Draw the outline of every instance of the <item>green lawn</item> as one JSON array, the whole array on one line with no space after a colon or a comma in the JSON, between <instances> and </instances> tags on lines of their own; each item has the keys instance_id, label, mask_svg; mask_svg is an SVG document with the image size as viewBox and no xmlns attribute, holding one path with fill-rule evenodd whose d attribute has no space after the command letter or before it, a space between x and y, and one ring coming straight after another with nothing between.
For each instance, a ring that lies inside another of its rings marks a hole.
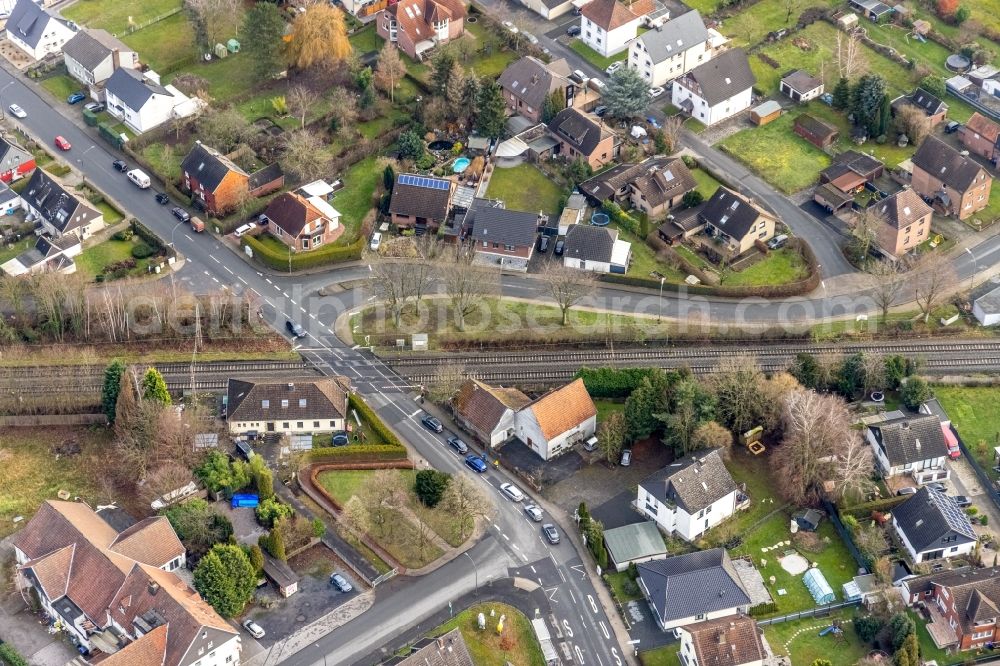
<instances>
[{"instance_id":1,"label":"green lawn","mask_svg":"<svg viewBox=\"0 0 1000 666\"><path fill-rule=\"evenodd\" d=\"M36 238L33 234L29 236L7 246L0 247L0 265L26 251L35 246Z\"/></svg>"},{"instance_id":2,"label":"green lawn","mask_svg":"<svg viewBox=\"0 0 1000 666\"><path fill-rule=\"evenodd\" d=\"M194 27L184 12L180 12L143 29L122 37L122 41L133 48L140 54L143 61L161 73L183 62L193 62L197 55L194 38ZM196 67L192 70L200 75L200 68Z\"/></svg>"},{"instance_id":3,"label":"green lawn","mask_svg":"<svg viewBox=\"0 0 1000 666\"><path fill-rule=\"evenodd\" d=\"M156 174L165 180L176 183L180 179L181 173L181 164L189 149L186 145L168 146L162 143L151 143L141 150L142 156L151 166Z\"/></svg>"},{"instance_id":4,"label":"green lawn","mask_svg":"<svg viewBox=\"0 0 1000 666\"><path fill-rule=\"evenodd\" d=\"M709 199L722 184L710 174L702 169L697 168L690 170L697 184L697 191L701 193L705 200Z\"/></svg>"},{"instance_id":5,"label":"green lawn","mask_svg":"<svg viewBox=\"0 0 1000 666\"><path fill-rule=\"evenodd\" d=\"M614 597L619 603L623 603L634 600L643 599L642 593L636 582L631 579L627 570L622 572L612 571L603 575L605 580L612 590Z\"/></svg>"},{"instance_id":6,"label":"green lawn","mask_svg":"<svg viewBox=\"0 0 1000 666\"><path fill-rule=\"evenodd\" d=\"M496 168L491 176L486 196L503 200L507 208L512 210L533 212L544 211L553 216L558 216L560 212L560 201L565 193L543 173L533 165L527 163L511 168Z\"/></svg>"},{"instance_id":7,"label":"green lawn","mask_svg":"<svg viewBox=\"0 0 1000 666\"><path fill-rule=\"evenodd\" d=\"M741 161L774 186L786 193L794 193L817 182L820 171L829 166L832 158L793 132L793 122L798 113L785 113L776 120L761 127L745 129L724 139L719 146L733 157Z\"/></svg>"},{"instance_id":8,"label":"green lawn","mask_svg":"<svg viewBox=\"0 0 1000 666\"><path fill-rule=\"evenodd\" d=\"M709 271L717 273L716 269L711 263L684 244L676 244L673 247L677 252L690 262L703 270Z\"/></svg>"},{"instance_id":9,"label":"green lawn","mask_svg":"<svg viewBox=\"0 0 1000 666\"><path fill-rule=\"evenodd\" d=\"M645 651L639 653L639 659L642 666L684 666L679 654L679 649L676 644L670 644L663 647Z\"/></svg>"},{"instance_id":10,"label":"green lawn","mask_svg":"<svg viewBox=\"0 0 1000 666\"><path fill-rule=\"evenodd\" d=\"M131 258L131 249L137 241L134 237L133 240L123 241L109 239L83 250L75 259L78 272L92 280L102 273L105 267L113 263ZM148 258L136 260L136 267L130 271L130 275L144 275L150 260Z\"/></svg>"},{"instance_id":11,"label":"green lawn","mask_svg":"<svg viewBox=\"0 0 1000 666\"><path fill-rule=\"evenodd\" d=\"M570 44L570 48L594 66L603 71L612 63L625 60L628 55L628 49L609 57L602 56L588 46L580 39L573 39Z\"/></svg>"},{"instance_id":12,"label":"green lawn","mask_svg":"<svg viewBox=\"0 0 1000 666\"><path fill-rule=\"evenodd\" d=\"M109 226L115 224L124 218L123 214L119 211L107 201L102 201L95 206L103 215L105 224Z\"/></svg>"},{"instance_id":13,"label":"green lawn","mask_svg":"<svg viewBox=\"0 0 1000 666\"><path fill-rule=\"evenodd\" d=\"M964 442L980 463L993 477L998 476L991 470L995 463L993 459L993 447L1000 445L1000 414L997 410L997 406L1000 402L1000 387L964 387L939 385L934 387L934 393L949 416Z\"/></svg>"},{"instance_id":14,"label":"green lawn","mask_svg":"<svg viewBox=\"0 0 1000 666\"><path fill-rule=\"evenodd\" d=\"M854 617L852 609L843 609L826 618L810 618L796 621L786 622L764 627L764 633L775 654L790 656L793 666L808 666L818 659L828 660L834 666L852 666L870 651L871 646L862 643L853 627L848 621ZM832 633L821 637L818 632L830 625L834 619L841 620L843 631L843 639L836 639Z\"/></svg>"},{"instance_id":15,"label":"green lawn","mask_svg":"<svg viewBox=\"0 0 1000 666\"><path fill-rule=\"evenodd\" d=\"M199 62L183 70L192 73L205 79L209 82L209 94L216 103L225 102L236 96L253 89L258 84L249 60L251 56L238 52L223 59L214 59L210 63Z\"/></svg>"},{"instance_id":16,"label":"green lawn","mask_svg":"<svg viewBox=\"0 0 1000 666\"><path fill-rule=\"evenodd\" d=\"M732 38L735 46L749 46L761 42L769 32L795 26L802 10L807 6L802 2L796 11L794 3L787 0L761 0L740 13L737 17L724 21L722 31L727 36ZM840 4L838 0L813 0L808 3L808 7L832 7Z\"/></svg>"},{"instance_id":17,"label":"green lawn","mask_svg":"<svg viewBox=\"0 0 1000 666\"><path fill-rule=\"evenodd\" d=\"M690 0L684 3L691 9L699 10L703 17L707 17L724 5L723 0Z\"/></svg>"},{"instance_id":18,"label":"green lawn","mask_svg":"<svg viewBox=\"0 0 1000 666\"><path fill-rule=\"evenodd\" d=\"M146 0L140 3L126 2L119 0L79 0L60 11L64 17L91 28L102 28L114 34L120 34L128 28L130 17L133 25L139 25L165 13L178 9L182 6L182 0Z\"/></svg>"},{"instance_id":19,"label":"green lawn","mask_svg":"<svg viewBox=\"0 0 1000 666\"><path fill-rule=\"evenodd\" d=\"M529 619L516 608L500 603L486 603L473 606L459 613L455 617L431 632L431 636L439 636L457 627L469 649L472 660L477 666L504 666L509 663L515 666L542 666L545 662ZM487 618L487 630L479 631L477 617L481 613ZM496 630L497 623L501 615L506 616L503 635L497 635Z\"/></svg>"},{"instance_id":20,"label":"green lawn","mask_svg":"<svg viewBox=\"0 0 1000 666\"><path fill-rule=\"evenodd\" d=\"M645 240L619 228L619 238L631 243L631 260L626 276L647 279L659 279L658 274L665 277L668 282L679 283L683 281L686 276L682 272L660 260L656 255L656 252ZM617 224L611 223L610 228L617 228Z\"/></svg>"},{"instance_id":21,"label":"green lawn","mask_svg":"<svg viewBox=\"0 0 1000 666\"><path fill-rule=\"evenodd\" d=\"M373 470L340 470L320 473L318 480L323 487L341 506L345 505L350 498L358 493L362 486L373 474ZM416 474L416 470L400 470L409 485L413 484Z\"/></svg>"},{"instance_id":22,"label":"green lawn","mask_svg":"<svg viewBox=\"0 0 1000 666\"><path fill-rule=\"evenodd\" d=\"M622 412L624 409L624 402L605 399L595 399L594 402L597 412L597 422L600 423L607 419L610 414L616 412Z\"/></svg>"},{"instance_id":23,"label":"green lawn","mask_svg":"<svg viewBox=\"0 0 1000 666\"><path fill-rule=\"evenodd\" d=\"M359 55L380 50L384 42L377 34L374 24L371 24L348 37L353 47L355 52Z\"/></svg>"},{"instance_id":24,"label":"green lawn","mask_svg":"<svg viewBox=\"0 0 1000 666\"><path fill-rule=\"evenodd\" d=\"M726 275L723 284L727 286L752 286L785 284L803 279L808 275L806 265L799 252L786 248L771 252L767 258L739 272L731 272Z\"/></svg>"},{"instance_id":25,"label":"green lawn","mask_svg":"<svg viewBox=\"0 0 1000 666\"><path fill-rule=\"evenodd\" d=\"M1000 218L1000 187L997 188L991 188L990 196L987 207L976 213L973 218L969 218L966 222L973 221L980 218L984 227L990 223Z\"/></svg>"},{"instance_id":26,"label":"green lawn","mask_svg":"<svg viewBox=\"0 0 1000 666\"><path fill-rule=\"evenodd\" d=\"M336 194L332 205L342 214L341 223L345 225L346 231L337 241L341 244L346 244L355 240L360 232L362 222L364 218L372 208L372 197L382 176L381 170L377 168L375 157L371 156L351 166L342 177L345 187Z\"/></svg>"},{"instance_id":27,"label":"green lawn","mask_svg":"<svg viewBox=\"0 0 1000 666\"><path fill-rule=\"evenodd\" d=\"M736 535L742 534L757 524L772 511L782 508L784 503L776 489L779 485L772 479L770 463L766 455L754 456L741 447L734 447L726 465L737 484L745 484L751 500L750 506L707 533L706 541L708 546L721 546Z\"/></svg>"},{"instance_id":28,"label":"green lawn","mask_svg":"<svg viewBox=\"0 0 1000 666\"><path fill-rule=\"evenodd\" d=\"M67 75L57 75L42 80L41 85L58 99L65 102L69 95L75 92L81 91L81 85L79 82Z\"/></svg>"}]
</instances>

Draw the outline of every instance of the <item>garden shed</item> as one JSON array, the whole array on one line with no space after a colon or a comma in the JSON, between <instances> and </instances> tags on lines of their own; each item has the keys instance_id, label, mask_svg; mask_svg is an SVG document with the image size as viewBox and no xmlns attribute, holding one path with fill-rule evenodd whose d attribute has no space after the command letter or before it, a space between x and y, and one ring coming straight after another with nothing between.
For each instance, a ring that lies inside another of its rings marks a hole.
<instances>
[{"instance_id":1,"label":"garden shed","mask_svg":"<svg viewBox=\"0 0 1000 666\"><path fill-rule=\"evenodd\" d=\"M819 568L813 567L806 571L803 577L803 581L813 597L817 605L824 605L835 601L836 597L830 585Z\"/></svg>"}]
</instances>

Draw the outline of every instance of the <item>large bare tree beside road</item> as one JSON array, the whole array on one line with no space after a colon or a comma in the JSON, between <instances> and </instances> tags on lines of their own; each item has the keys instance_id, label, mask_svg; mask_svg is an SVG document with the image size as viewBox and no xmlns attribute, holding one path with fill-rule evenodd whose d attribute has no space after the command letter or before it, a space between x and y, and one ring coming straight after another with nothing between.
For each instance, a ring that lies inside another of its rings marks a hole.
<instances>
[{"instance_id":1,"label":"large bare tree beside road","mask_svg":"<svg viewBox=\"0 0 1000 666\"><path fill-rule=\"evenodd\" d=\"M580 301L593 293L596 283L596 279L593 272L570 268L560 263L551 263L542 272L543 281L549 294L556 303L562 314L562 325L567 326L570 309Z\"/></svg>"},{"instance_id":2,"label":"large bare tree beside road","mask_svg":"<svg viewBox=\"0 0 1000 666\"><path fill-rule=\"evenodd\" d=\"M881 261L874 264L871 277L872 295L875 302L880 311L882 324L886 321L890 310L896 305L904 284L901 265L896 261Z\"/></svg>"},{"instance_id":3,"label":"large bare tree beside road","mask_svg":"<svg viewBox=\"0 0 1000 666\"><path fill-rule=\"evenodd\" d=\"M931 314L943 301L949 287L954 284L955 276L953 269L944 256L939 253L934 253L927 259L917 264L916 269L918 273L915 280L916 288L915 294L917 304L924 316L924 323L928 322Z\"/></svg>"},{"instance_id":4,"label":"large bare tree beside road","mask_svg":"<svg viewBox=\"0 0 1000 666\"><path fill-rule=\"evenodd\" d=\"M460 536L463 540L473 529L476 519L491 517L495 511L495 506L489 496L482 490L481 485L462 473L453 477L446 488L441 500L441 506L459 521L459 528Z\"/></svg>"},{"instance_id":5,"label":"large bare tree beside road","mask_svg":"<svg viewBox=\"0 0 1000 666\"><path fill-rule=\"evenodd\" d=\"M456 326L460 331L464 331L466 317L476 311L486 299L499 293L500 289L499 271L495 268L473 265L472 260L474 256L470 253L463 252L452 259L444 259L438 263L438 272L446 294L450 302Z\"/></svg>"}]
</instances>

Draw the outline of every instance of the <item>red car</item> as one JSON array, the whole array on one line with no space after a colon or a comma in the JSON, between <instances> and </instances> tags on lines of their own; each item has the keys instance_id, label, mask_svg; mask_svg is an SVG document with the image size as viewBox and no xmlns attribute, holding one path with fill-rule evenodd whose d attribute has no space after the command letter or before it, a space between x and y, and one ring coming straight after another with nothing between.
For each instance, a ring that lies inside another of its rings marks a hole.
<instances>
[{"instance_id":1,"label":"red car","mask_svg":"<svg viewBox=\"0 0 1000 666\"><path fill-rule=\"evenodd\" d=\"M64 151L69 151L71 148L71 143L61 136L56 136L54 142L56 146L60 149Z\"/></svg>"}]
</instances>

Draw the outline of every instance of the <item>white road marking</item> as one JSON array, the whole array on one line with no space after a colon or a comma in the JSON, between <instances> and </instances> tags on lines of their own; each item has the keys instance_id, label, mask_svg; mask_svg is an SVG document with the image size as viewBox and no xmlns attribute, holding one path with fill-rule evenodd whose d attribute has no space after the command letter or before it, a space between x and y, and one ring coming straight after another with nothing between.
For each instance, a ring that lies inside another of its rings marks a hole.
<instances>
[{"instance_id":1,"label":"white road marking","mask_svg":"<svg viewBox=\"0 0 1000 666\"><path fill-rule=\"evenodd\" d=\"M269 278L265 278L265 281L269 284L273 284L272 282Z\"/></svg>"},{"instance_id":2,"label":"white road marking","mask_svg":"<svg viewBox=\"0 0 1000 666\"><path fill-rule=\"evenodd\" d=\"M582 666L585 664L583 657L582 651L577 644L574 648L578 661L578 663Z\"/></svg>"},{"instance_id":3,"label":"white road marking","mask_svg":"<svg viewBox=\"0 0 1000 666\"><path fill-rule=\"evenodd\" d=\"M213 255L210 255L213 261L214 261L221 264L221 263L218 258Z\"/></svg>"},{"instance_id":4,"label":"white road marking","mask_svg":"<svg viewBox=\"0 0 1000 666\"><path fill-rule=\"evenodd\" d=\"M303 314L308 314L305 308L300 306L300 310L301 310Z\"/></svg>"},{"instance_id":5,"label":"white road marking","mask_svg":"<svg viewBox=\"0 0 1000 666\"><path fill-rule=\"evenodd\" d=\"M594 613L598 613L598 609L595 602L593 598L590 594L589 595L588 593L587 598Z\"/></svg>"},{"instance_id":6,"label":"white road marking","mask_svg":"<svg viewBox=\"0 0 1000 666\"><path fill-rule=\"evenodd\" d=\"M535 568L533 565L529 567L533 573L537 573Z\"/></svg>"},{"instance_id":7,"label":"white road marking","mask_svg":"<svg viewBox=\"0 0 1000 666\"><path fill-rule=\"evenodd\" d=\"M224 269L232 275L235 275L231 269L227 266L224 266Z\"/></svg>"},{"instance_id":8,"label":"white road marking","mask_svg":"<svg viewBox=\"0 0 1000 666\"><path fill-rule=\"evenodd\" d=\"M573 638L574 634L570 625L566 619L563 619L562 623L565 635L569 638Z\"/></svg>"},{"instance_id":9,"label":"white road marking","mask_svg":"<svg viewBox=\"0 0 1000 666\"><path fill-rule=\"evenodd\" d=\"M569 594L570 592L571 599L574 604L578 604L574 594L573 594L572 590L569 590Z\"/></svg>"},{"instance_id":10,"label":"white road marking","mask_svg":"<svg viewBox=\"0 0 1000 666\"><path fill-rule=\"evenodd\" d=\"M616 646L611 646L611 652L612 656L615 660L616 666L622 666L622 662L621 658L618 654Z\"/></svg>"},{"instance_id":11,"label":"white road marking","mask_svg":"<svg viewBox=\"0 0 1000 666\"><path fill-rule=\"evenodd\" d=\"M318 321L318 320L315 314L311 313L309 313L309 316L313 319ZM305 313L304 307L303 310Z\"/></svg>"},{"instance_id":12,"label":"white road marking","mask_svg":"<svg viewBox=\"0 0 1000 666\"><path fill-rule=\"evenodd\" d=\"M509 537L504 533L501 533L501 535L505 540L510 541Z\"/></svg>"},{"instance_id":13,"label":"white road marking","mask_svg":"<svg viewBox=\"0 0 1000 666\"><path fill-rule=\"evenodd\" d=\"M599 621L599 625L606 640L610 638L610 635L606 626L603 621Z\"/></svg>"},{"instance_id":14,"label":"white road marking","mask_svg":"<svg viewBox=\"0 0 1000 666\"><path fill-rule=\"evenodd\" d=\"M237 276L237 279L245 285L249 285L248 284L245 279L240 276Z\"/></svg>"}]
</instances>

